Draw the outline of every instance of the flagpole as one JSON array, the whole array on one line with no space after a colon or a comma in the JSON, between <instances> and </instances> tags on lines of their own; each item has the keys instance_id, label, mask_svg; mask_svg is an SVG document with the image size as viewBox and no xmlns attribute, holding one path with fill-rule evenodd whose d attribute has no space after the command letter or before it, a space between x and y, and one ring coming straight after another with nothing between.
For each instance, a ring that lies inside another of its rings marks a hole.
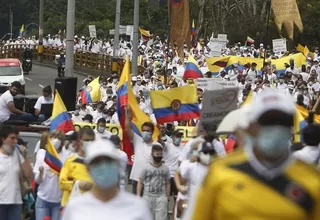
<instances>
[{"instance_id":1,"label":"flagpole","mask_svg":"<svg viewBox=\"0 0 320 220\"><path fill-rule=\"evenodd\" d=\"M171 12L172 4L172 0L169 0L168 3L169 3L168 8L169 11L168 16L168 28L167 45L167 51L166 68L164 74L164 82L166 86L167 83L167 74L169 62L169 55L170 49L169 51L170 44L170 40L171 30L170 32L171 26Z\"/></svg>"},{"instance_id":2,"label":"flagpole","mask_svg":"<svg viewBox=\"0 0 320 220\"><path fill-rule=\"evenodd\" d=\"M269 29L270 23L271 7L271 0L267 0L267 21L266 30L264 42L265 42L265 46L267 49L267 45L269 41ZM263 63L263 68L265 67L265 63L267 52L266 54L266 50L265 48Z\"/></svg>"}]
</instances>

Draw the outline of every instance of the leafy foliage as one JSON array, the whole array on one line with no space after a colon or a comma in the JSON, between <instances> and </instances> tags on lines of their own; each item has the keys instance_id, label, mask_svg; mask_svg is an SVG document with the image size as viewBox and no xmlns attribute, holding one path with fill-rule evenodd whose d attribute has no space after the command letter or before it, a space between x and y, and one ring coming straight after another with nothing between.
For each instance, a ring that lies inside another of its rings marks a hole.
<instances>
[{"instance_id":1,"label":"leafy foliage","mask_svg":"<svg viewBox=\"0 0 320 220\"><path fill-rule=\"evenodd\" d=\"M266 0L190 0L190 12L191 20L195 19L199 37L207 39L213 34L226 33L231 42L245 41L246 37L250 36L258 42L272 43L265 41L266 14L268 10L266 4ZM98 36L105 38L109 36L109 30L114 29L114 25L116 6L116 0L76 0L76 16L75 33L78 35L88 35L88 25L92 24L96 25ZM11 7L14 14L13 30L14 36L18 35L21 24L38 23L39 17L39 0L3 0L0 4L0 38L6 33L10 32L9 21L9 11ZM320 14L320 0L297 0L304 25L304 32L301 34L296 30L294 42L291 42L292 45L299 43L310 45L311 48L318 45L320 41L320 24L319 20ZM168 16L167 7L158 8L158 9L150 7L147 0L140 0L140 25L148 29L156 35L163 36L167 35L168 25ZM53 1L45 0L45 11L44 15L45 27L44 34L55 34L66 29L67 5L67 0L57 0ZM134 0L122 0L121 6L121 25L132 25L133 21ZM279 33L274 24L273 16L271 14L269 34L269 39L283 37L288 37L284 32ZM27 34L37 34L37 27L30 25L27 29Z\"/></svg>"}]
</instances>

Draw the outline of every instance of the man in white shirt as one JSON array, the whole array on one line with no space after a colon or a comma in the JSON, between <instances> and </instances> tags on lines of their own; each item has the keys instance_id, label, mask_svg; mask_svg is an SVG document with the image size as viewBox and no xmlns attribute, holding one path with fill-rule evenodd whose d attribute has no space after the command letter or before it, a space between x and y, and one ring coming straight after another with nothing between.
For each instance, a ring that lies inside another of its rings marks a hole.
<instances>
[{"instance_id":1,"label":"man in white shirt","mask_svg":"<svg viewBox=\"0 0 320 220\"><path fill-rule=\"evenodd\" d=\"M35 115L38 116L39 121L44 121L50 117L52 115L46 115L49 113L43 112L41 108L43 104L53 104L54 99L52 94L52 90L50 86L46 86L48 87L43 88L43 95L39 97L34 107L35 109Z\"/></svg>"},{"instance_id":2,"label":"man in white shirt","mask_svg":"<svg viewBox=\"0 0 320 220\"><path fill-rule=\"evenodd\" d=\"M165 148L164 149L164 159L165 163L168 167L170 172L170 186L171 190L170 191L170 195L174 196L174 200L175 202L178 192L178 191L174 181L174 176L179 167L179 158L181 151L182 153L183 147L181 141L183 134L181 133L177 130L174 130L172 134L172 143L167 143Z\"/></svg>"},{"instance_id":3,"label":"man in white shirt","mask_svg":"<svg viewBox=\"0 0 320 220\"><path fill-rule=\"evenodd\" d=\"M30 123L31 122L35 121L36 119L32 114L24 112L16 108L15 106L13 97L20 93L22 89L22 84L18 81L14 81L6 92L1 95L0 100L0 122L4 122L8 120L20 120L25 121Z\"/></svg>"},{"instance_id":4,"label":"man in white shirt","mask_svg":"<svg viewBox=\"0 0 320 220\"><path fill-rule=\"evenodd\" d=\"M141 128L142 131L140 136L133 131L131 127L131 115L129 106L126 106L126 116L125 127L128 135L134 147L134 161L130 176L130 178L132 181L132 193L135 194L137 193L137 186L139 179L140 176L145 163L148 163L152 161L151 150L153 145L157 144L161 144L153 140L152 136L154 132L155 128L154 124L151 122L144 122Z\"/></svg>"},{"instance_id":5,"label":"man in white shirt","mask_svg":"<svg viewBox=\"0 0 320 220\"><path fill-rule=\"evenodd\" d=\"M258 71L256 69L257 65L254 61L251 65L251 68L249 69L245 72L246 76L246 81L249 82L253 82L256 78L258 74Z\"/></svg>"},{"instance_id":6,"label":"man in white shirt","mask_svg":"<svg viewBox=\"0 0 320 220\"><path fill-rule=\"evenodd\" d=\"M107 140L98 140L90 144L86 153L85 162L88 168L88 171L95 184L94 188L91 191L70 200L64 211L62 220L72 220L103 219L116 220L120 219L133 220L139 219L140 220L152 220L151 214L149 208L145 202L141 199L124 191L119 189L118 185L119 181L119 159L120 161L119 153L112 142Z\"/></svg>"},{"instance_id":7,"label":"man in white shirt","mask_svg":"<svg viewBox=\"0 0 320 220\"><path fill-rule=\"evenodd\" d=\"M122 150L120 149L121 145L121 141L119 137L120 136L114 135L113 134L110 138L110 142L111 140L114 144L119 154L120 164L120 189L122 190L126 190L126 183L125 179L126 175L126 170L128 161L128 157L126 153Z\"/></svg>"},{"instance_id":8,"label":"man in white shirt","mask_svg":"<svg viewBox=\"0 0 320 220\"><path fill-rule=\"evenodd\" d=\"M110 138L112 134L111 132L106 130L106 119L104 118L100 118L97 122L97 128L95 130L96 140L103 139L108 139Z\"/></svg>"},{"instance_id":9,"label":"man in white shirt","mask_svg":"<svg viewBox=\"0 0 320 220\"><path fill-rule=\"evenodd\" d=\"M320 126L316 124L309 124L302 132L303 138L306 145L306 146L302 148L302 149L295 152L293 154L294 157L303 161L309 164L313 164L315 165L319 164L320 158L320 150L319 146L320 142L319 134L320 130Z\"/></svg>"}]
</instances>

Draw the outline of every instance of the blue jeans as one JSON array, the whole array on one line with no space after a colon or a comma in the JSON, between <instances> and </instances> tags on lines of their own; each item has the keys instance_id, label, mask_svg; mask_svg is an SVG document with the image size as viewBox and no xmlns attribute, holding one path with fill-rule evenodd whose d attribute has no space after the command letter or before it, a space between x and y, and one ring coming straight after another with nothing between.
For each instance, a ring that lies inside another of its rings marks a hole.
<instances>
[{"instance_id":1,"label":"blue jeans","mask_svg":"<svg viewBox=\"0 0 320 220\"><path fill-rule=\"evenodd\" d=\"M60 203L53 203L45 201L37 197L35 208L36 210L36 220L43 220L45 216L46 217L51 217L51 220L59 220L60 218Z\"/></svg>"},{"instance_id":2,"label":"blue jeans","mask_svg":"<svg viewBox=\"0 0 320 220\"><path fill-rule=\"evenodd\" d=\"M43 114L39 114L38 116L38 120L42 122L47 120L49 118Z\"/></svg>"},{"instance_id":3,"label":"blue jeans","mask_svg":"<svg viewBox=\"0 0 320 220\"><path fill-rule=\"evenodd\" d=\"M20 204L7 204L9 205L4 204L0 204L0 219L3 220L19 220L21 219L22 211L22 205Z\"/></svg>"},{"instance_id":4,"label":"blue jeans","mask_svg":"<svg viewBox=\"0 0 320 220\"><path fill-rule=\"evenodd\" d=\"M16 115L11 115L9 119L10 120L20 120L25 121L31 123L29 122L33 122L37 120L36 117L29 113L24 113L26 114Z\"/></svg>"}]
</instances>

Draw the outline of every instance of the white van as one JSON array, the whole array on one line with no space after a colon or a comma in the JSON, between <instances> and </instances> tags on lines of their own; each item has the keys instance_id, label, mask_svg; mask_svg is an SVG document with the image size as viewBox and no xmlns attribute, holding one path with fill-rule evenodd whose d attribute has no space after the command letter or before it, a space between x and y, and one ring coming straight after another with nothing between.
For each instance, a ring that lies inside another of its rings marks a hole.
<instances>
[{"instance_id":1,"label":"white van","mask_svg":"<svg viewBox=\"0 0 320 220\"><path fill-rule=\"evenodd\" d=\"M20 92L25 95L25 83L24 74L22 68L21 63L18 59L14 59L10 58L8 59L0 59L0 93L1 93L5 92L12 82L17 81L21 83L23 87L23 91Z\"/></svg>"}]
</instances>

